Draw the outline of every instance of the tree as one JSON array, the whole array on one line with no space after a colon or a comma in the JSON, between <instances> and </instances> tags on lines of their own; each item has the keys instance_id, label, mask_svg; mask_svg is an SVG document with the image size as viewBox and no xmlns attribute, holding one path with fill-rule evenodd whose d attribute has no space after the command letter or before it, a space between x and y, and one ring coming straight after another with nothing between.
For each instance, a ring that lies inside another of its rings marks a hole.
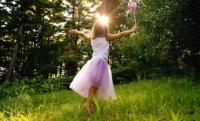
<instances>
[{"instance_id":1,"label":"tree","mask_svg":"<svg viewBox=\"0 0 200 121\"><path fill-rule=\"evenodd\" d=\"M30 56L28 55L33 55L34 51L32 51L33 53L31 54L26 52L31 52L27 50L31 49L35 47L40 48L40 52L41 52L47 48L41 48L47 46L45 45L50 45L55 44L56 40L60 40L55 36L59 31L63 31L62 30L57 28L62 28L58 25L64 20L62 5L61 7L62 2L63 1L59 0L55 2L51 2L47 0L41 1L31 1L33 0L27 1L21 0L19 1L7 1L3 4L11 10L9 11L8 12L7 17L11 19L7 19L6 23L7 23L5 28L8 28L7 35L8 36L16 43L14 47L15 50L14 50L11 62L9 68L8 67L7 78L5 79L9 80L13 71L18 74L21 77L27 77L31 75L34 75L36 70L37 71L41 73L36 73L39 75L43 75L43 72L49 73L50 66L46 70L42 71L40 70L45 69L43 66L50 65L58 59L51 60L49 63L50 59L46 60L44 59L49 53L44 55L38 56L36 56L40 58L35 58L31 57L33 60L38 60L36 65L32 65L34 64L27 61L28 59L29 61ZM44 74L46 78L48 74L44 73ZM62 36L60 34L59 38ZM30 74L30 72L34 73ZM52 51L55 52L56 54L56 51Z\"/></svg>"},{"instance_id":2,"label":"tree","mask_svg":"<svg viewBox=\"0 0 200 121\"><path fill-rule=\"evenodd\" d=\"M28 10L27 5L28 3L28 7L30 2L31 1L18 1L20 6L18 9L15 5L15 2L10 1L6 1L5 5L6 4L9 6L7 7L11 7L11 15L14 14L14 16L18 16L16 18L12 18L10 22L10 24L16 24L13 22L17 22L18 24L15 29L18 28L17 31L18 29L18 35L15 30L13 30L14 35L15 35L13 39L14 41L16 38L16 42L14 46L14 50L12 55L10 64L8 70L7 74L5 79L8 80L10 80L12 72L13 72L14 67L16 59L20 44L21 37L23 33L23 27L26 22L26 15L22 13L24 13ZM14 12L17 10L19 13ZM15 15L18 14L19 16ZM11 28L13 29L15 28Z\"/></svg>"},{"instance_id":3,"label":"tree","mask_svg":"<svg viewBox=\"0 0 200 121\"><path fill-rule=\"evenodd\" d=\"M67 28L73 28L87 32L89 32L90 28L91 28L93 23L95 20L95 15L97 14L98 2L93 1L88 3L86 0L80 1L82 0L76 1L72 0L68 0L68 4L66 6L66 11L69 17L67 19L65 29L66 27L66 31L70 30ZM67 75L70 76L72 76L76 74L77 72L79 62L82 65L81 61L86 57L87 58L91 56L90 51L91 53L91 49L89 45L87 45L87 43L83 42L83 38L80 38L76 35L68 35L67 33L66 38L65 52L62 53L64 54L60 56L60 60L64 63L65 63L65 70L67 71ZM87 60L86 58L85 61Z\"/></svg>"}]
</instances>

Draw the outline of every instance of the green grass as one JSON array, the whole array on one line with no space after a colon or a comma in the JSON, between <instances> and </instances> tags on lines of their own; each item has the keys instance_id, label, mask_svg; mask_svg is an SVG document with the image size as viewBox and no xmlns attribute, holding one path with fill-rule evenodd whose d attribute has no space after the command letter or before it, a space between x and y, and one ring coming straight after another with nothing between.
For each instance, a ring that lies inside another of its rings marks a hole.
<instances>
[{"instance_id":1,"label":"green grass","mask_svg":"<svg viewBox=\"0 0 200 121\"><path fill-rule=\"evenodd\" d=\"M160 80L141 80L141 81L129 84L115 85L115 89L117 94L118 100L94 101L98 107L94 109L93 115L87 118L86 113L83 107L84 99L76 93L70 90L62 90L62 91L39 95L29 95L25 93L21 92L17 97L12 97L1 100L0 107L0 121L200 121L200 85L196 85L190 82L183 78L181 79L169 79L165 78Z\"/></svg>"}]
</instances>

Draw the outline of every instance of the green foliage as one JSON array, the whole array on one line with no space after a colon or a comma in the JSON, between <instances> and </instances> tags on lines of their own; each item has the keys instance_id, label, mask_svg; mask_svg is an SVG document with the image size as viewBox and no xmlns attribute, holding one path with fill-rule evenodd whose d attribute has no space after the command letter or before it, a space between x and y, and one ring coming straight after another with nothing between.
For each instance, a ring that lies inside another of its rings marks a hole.
<instances>
[{"instance_id":1,"label":"green foliage","mask_svg":"<svg viewBox=\"0 0 200 121\"><path fill-rule=\"evenodd\" d=\"M182 120L187 121L197 121L200 117L200 85L196 85L190 81L186 78L164 78L157 80L140 80L140 81L128 84L116 85L115 86L117 96L117 100L95 101L99 109L92 108L92 115L89 117L87 117L83 105L85 101L82 97L73 91L69 90L55 91L50 93L33 95L32 96L23 91L16 97L11 97L1 100L0 107L0 120L24 120L33 121L37 120L60 121L77 121L81 120L86 121L86 120L97 121L136 121L178 121Z\"/></svg>"},{"instance_id":2,"label":"green foliage","mask_svg":"<svg viewBox=\"0 0 200 121\"><path fill-rule=\"evenodd\" d=\"M143 1L147 7L143 7L139 4L136 14L137 23L139 27L138 32L133 36L128 37L121 39L113 44L112 44L110 56L111 60L111 65L113 72L114 78L118 78L118 80L131 80L127 78L124 79L124 74L128 75L132 75L132 77L137 79L146 78L156 78L164 76L169 76L187 74L196 72L195 76L199 74L197 66L199 62L199 56L196 45L199 45L197 39L198 38L196 29L200 27L194 27L197 23L195 18L199 18L196 11L198 11L199 7L194 7L195 5L190 3L190 1L186 0L182 1L178 0L174 1L167 1L155 0L151 1L145 0L147 1ZM125 23L121 23L120 28L115 27L118 31L121 27L121 30L125 30L130 28L134 22L132 13L126 19ZM192 32L187 31L192 27ZM196 59L192 60L191 56ZM198 81L199 76L196 76L196 77ZM191 8L192 5L194 9ZM195 28L196 31L193 31ZM190 12L193 11L193 13Z\"/></svg>"},{"instance_id":3,"label":"green foliage","mask_svg":"<svg viewBox=\"0 0 200 121\"><path fill-rule=\"evenodd\" d=\"M116 84L125 83L129 83L133 81L136 81L137 80L134 69L129 66L123 66L113 69L112 70L113 82Z\"/></svg>"},{"instance_id":4,"label":"green foliage","mask_svg":"<svg viewBox=\"0 0 200 121\"><path fill-rule=\"evenodd\" d=\"M181 0L159 1L155 0L157 1L152 0L154 1L146 1L144 2L148 5L146 9L142 9L143 14L140 15L142 20L141 22L144 26L146 29L148 35L148 39L151 40L152 44L154 44L157 49L161 52L165 51L166 55L165 54L165 59L169 59L165 62L168 63L170 68L174 67L174 72L178 70L177 74L182 71L182 72L186 73L192 71L191 67L198 73L198 67L191 66L194 64L195 65L200 62L199 61L198 47L195 45L199 45L197 41L199 37L198 36L198 22L199 14L195 11L199 11L199 7L194 7L200 2L197 0L193 2L195 2L194 4L187 0ZM195 59L190 59L192 58L197 58ZM187 30L192 30L190 31Z\"/></svg>"}]
</instances>

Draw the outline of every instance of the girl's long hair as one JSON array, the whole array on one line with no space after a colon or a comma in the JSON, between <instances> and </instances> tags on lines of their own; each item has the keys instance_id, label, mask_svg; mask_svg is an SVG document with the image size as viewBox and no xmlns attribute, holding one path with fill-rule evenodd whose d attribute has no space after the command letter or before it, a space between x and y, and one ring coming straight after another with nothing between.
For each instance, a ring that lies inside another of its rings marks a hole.
<instances>
[{"instance_id":1,"label":"girl's long hair","mask_svg":"<svg viewBox=\"0 0 200 121\"><path fill-rule=\"evenodd\" d=\"M108 25L106 24L101 23L98 19L94 24L92 28L92 33L91 31L92 39L94 39L100 37L106 37L104 36L108 35L109 31L108 29Z\"/></svg>"}]
</instances>

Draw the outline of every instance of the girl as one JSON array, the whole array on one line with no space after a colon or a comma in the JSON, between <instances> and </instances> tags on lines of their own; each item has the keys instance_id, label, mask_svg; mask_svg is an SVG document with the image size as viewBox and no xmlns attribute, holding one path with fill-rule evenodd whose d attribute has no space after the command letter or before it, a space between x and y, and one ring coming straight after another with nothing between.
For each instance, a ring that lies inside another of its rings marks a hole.
<instances>
[{"instance_id":1,"label":"girl","mask_svg":"<svg viewBox=\"0 0 200 121\"><path fill-rule=\"evenodd\" d=\"M110 98L111 99L116 99L116 96L113 84L111 71L107 63L109 52L109 41L115 39L129 35L137 30L137 26L135 24L132 29L128 30L115 34L109 34L108 28L107 24L102 24L98 19L94 24L92 28L91 36L75 29L73 29L69 30L69 34L76 34L82 36L86 41L88 43L92 46L93 54L92 53L92 58L86 63L75 77L70 85L71 90L72 89L83 97L88 99L87 100L84 105L84 107L87 111L87 115L91 115L91 105L93 96L96 96L97 99L102 100Z\"/></svg>"}]
</instances>

